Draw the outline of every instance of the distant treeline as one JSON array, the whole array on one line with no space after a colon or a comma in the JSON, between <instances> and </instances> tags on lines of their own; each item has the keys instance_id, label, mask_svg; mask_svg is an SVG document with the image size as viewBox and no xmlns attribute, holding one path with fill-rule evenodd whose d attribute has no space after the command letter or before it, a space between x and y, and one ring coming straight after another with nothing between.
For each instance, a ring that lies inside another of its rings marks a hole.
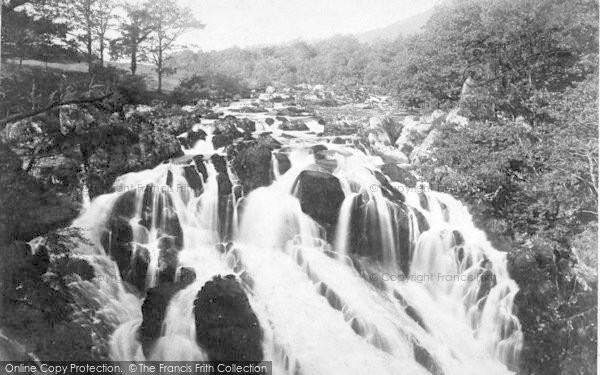
<instances>
[{"instance_id":1,"label":"distant treeline","mask_svg":"<svg viewBox=\"0 0 600 375\"><path fill-rule=\"evenodd\" d=\"M516 115L535 116L535 108L541 103L533 103L540 92L559 92L574 83L582 80L596 69L598 26L598 2L594 0L565 1L559 0L456 0L442 3L436 7L431 18L419 34L407 37L400 36L395 41L364 44L351 36L337 36L318 42L295 42L287 45L249 49L231 48L223 51L194 53L186 51L173 55L169 62L170 67L177 69L178 75L190 75L223 74L244 80L253 88L279 83L286 85L302 83L337 85L343 87L363 86L401 96L409 104L416 105L426 103L436 106L451 104L457 101L466 82L471 92L475 91L495 104L494 109Z\"/></svg>"}]
</instances>

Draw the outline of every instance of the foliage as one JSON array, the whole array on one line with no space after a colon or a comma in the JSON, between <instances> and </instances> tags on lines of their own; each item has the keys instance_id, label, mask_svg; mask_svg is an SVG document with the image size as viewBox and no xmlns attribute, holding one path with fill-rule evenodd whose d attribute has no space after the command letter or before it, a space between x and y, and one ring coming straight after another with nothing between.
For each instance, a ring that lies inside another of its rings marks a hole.
<instances>
[{"instance_id":1,"label":"foliage","mask_svg":"<svg viewBox=\"0 0 600 375\"><path fill-rule=\"evenodd\" d=\"M150 12L148 2L138 4L123 4L125 16L121 18L119 27L121 31L121 37L111 40L110 49L111 59L115 60L119 58L126 57L130 57L130 68L132 75L135 75L137 70L137 63L139 58L143 60L147 59L147 48L144 42L148 40L152 31L152 18Z\"/></svg>"},{"instance_id":2,"label":"foliage","mask_svg":"<svg viewBox=\"0 0 600 375\"><path fill-rule=\"evenodd\" d=\"M149 4L150 21L152 29L149 40L149 60L155 65L158 78L158 91L160 92L162 88L162 80L163 74L168 74L172 72L172 68L165 66L165 62L168 58L167 54L175 48L177 39L192 28L202 28L205 26L195 19L190 9L185 7L180 7L175 0L154 0Z\"/></svg>"},{"instance_id":3,"label":"foliage","mask_svg":"<svg viewBox=\"0 0 600 375\"><path fill-rule=\"evenodd\" d=\"M21 61L24 59L36 59L44 61L65 59L70 58L72 59L78 56L73 44L67 41L68 24L55 22L49 11L28 12L23 10L13 10L3 5L2 8L2 52L4 57L15 57Z\"/></svg>"},{"instance_id":4,"label":"foliage","mask_svg":"<svg viewBox=\"0 0 600 375\"><path fill-rule=\"evenodd\" d=\"M465 128L447 126L441 129L442 133L435 145L435 157L425 163L424 170L427 176L437 184L437 188L450 192L470 203L476 217L502 220L506 223L504 228L496 228L494 232L516 238L526 235L541 234L568 247L568 237L580 232L589 221L597 220L598 154L597 115L597 80L592 78L567 91L554 101L551 121L532 127L525 123L505 121L491 122L472 122Z\"/></svg>"},{"instance_id":5,"label":"foliage","mask_svg":"<svg viewBox=\"0 0 600 375\"><path fill-rule=\"evenodd\" d=\"M201 99L208 99L212 100L223 99L232 99L237 96L244 97L250 93L245 83L233 77L226 76L222 74L212 74L200 76L195 75L187 79L182 80L178 86L173 91L171 95L171 100L175 103L182 105L191 104L196 104Z\"/></svg>"}]
</instances>

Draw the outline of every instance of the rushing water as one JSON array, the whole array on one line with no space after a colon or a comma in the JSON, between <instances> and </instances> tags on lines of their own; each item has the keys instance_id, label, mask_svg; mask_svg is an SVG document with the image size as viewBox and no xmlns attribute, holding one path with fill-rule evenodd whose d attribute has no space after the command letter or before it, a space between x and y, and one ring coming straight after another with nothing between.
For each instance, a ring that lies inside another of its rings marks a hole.
<instances>
[{"instance_id":1,"label":"rushing water","mask_svg":"<svg viewBox=\"0 0 600 375\"><path fill-rule=\"evenodd\" d=\"M291 144L286 151L292 167L280 176L277 161L273 157L274 181L270 186L258 188L237 202L232 191L227 211L228 233L233 242L228 251L218 251L215 245L224 239L223 218L219 216L219 181L214 162L205 160L206 173L201 194L196 196L186 177L183 164L162 164L151 170L121 176L115 183L116 192L95 198L74 225L86 229L96 246L83 246L77 250L93 264L97 277L75 287L76 294L95 300L100 308L99 316L115 329L109 345L112 359L195 360L207 359L205 352L197 345L193 311L194 298L204 283L219 274L244 275L253 281L251 287L246 285L249 299L264 332L263 349L265 360L273 360L275 372L295 374L428 374L503 374L515 369L522 338L518 321L512 313L513 299L518 289L507 273L505 254L494 249L481 231L475 227L466 208L452 197L442 193L409 191L399 183L389 184L405 194L406 204L396 202L387 195L375 173L375 159L349 146L327 144L336 166L330 172L339 179L345 197L340 208L334 235L329 244L322 227L304 212L294 192L295 182L302 171L315 168L315 156L308 151L314 143ZM131 190L135 192L135 213L129 222L133 230L134 257L142 247L149 253L149 259L144 287L149 288L159 284L161 243L170 238L169 218L175 215L181 226L182 243L177 258L177 268L190 267L196 272L196 280L175 295L169 303L161 337L147 354L137 340L143 296L129 291L121 280L117 266L106 254L102 237L117 201ZM352 237L356 231L357 207L362 206L361 221L375 239L368 251L358 251ZM215 152L202 143L187 154ZM149 195L147 186L156 187Z\"/></svg>"}]
</instances>

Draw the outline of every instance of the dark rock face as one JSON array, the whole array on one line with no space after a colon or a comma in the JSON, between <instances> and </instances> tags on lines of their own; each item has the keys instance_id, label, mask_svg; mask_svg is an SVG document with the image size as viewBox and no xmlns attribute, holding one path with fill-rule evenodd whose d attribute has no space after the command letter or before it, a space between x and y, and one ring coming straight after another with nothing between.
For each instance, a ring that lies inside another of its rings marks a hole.
<instances>
[{"instance_id":1,"label":"dark rock face","mask_svg":"<svg viewBox=\"0 0 600 375\"><path fill-rule=\"evenodd\" d=\"M202 155L197 155L193 157L193 159L194 163L198 172L203 178L204 181L207 181L208 178L208 174L206 166L204 162L204 159Z\"/></svg>"},{"instance_id":2,"label":"dark rock face","mask_svg":"<svg viewBox=\"0 0 600 375\"><path fill-rule=\"evenodd\" d=\"M118 216L114 215L109 220L107 230L102 237L102 244L107 254L111 256L115 261L123 278L127 278L130 267L130 262L133 251L133 247L131 243L133 240L133 231L129 223L129 219L123 216Z\"/></svg>"},{"instance_id":3,"label":"dark rock face","mask_svg":"<svg viewBox=\"0 0 600 375\"><path fill-rule=\"evenodd\" d=\"M197 129L199 130L192 130L188 131L187 136L187 144L189 148L193 148L196 142L200 140L205 140L207 135L202 129Z\"/></svg>"},{"instance_id":4,"label":"dark rock face","mask_svg":"<svg viewBox=\"0 0 600 375\"><path fill-rule=\"evenodd\" d=\"M186 269L185 273L187 276L176 283L167 283L148 290L141 308L143 319L139 329L139 339L142 345L143 350L146 356L151 352L152 344L163 334L163 323L166 316L167 308L170 301L174 295L195 280L195 272L191 269Z\"/></svg>"},{"instance_id":5,"label":"dark rock face","mask_svg":"<svg viewBox=\"0 0 600 375\"><path fill-rule=\"evenodd\" d=\"M200 195L203 191L203 184L202 179L199 174L199 173L194 165L189 165L184 167L184 175L187 182L190 187L193 191L196 197Z\"/></svg>"},{"instance_id":6,"label":"dark rock face","mask_svg":"<svg viewBox=\"0 0 600 375\"><path fill-rule=\"evenodd\" d=\"M234 172L239 179L245 194L247 194L258 187L267 186L271 183L271 148L256 143L248 145L238 145L237 154L233 159L232 164L232 168Z\"/></svg>"},{"instance_id":7,"label":"dark rock face","mask_svg":"<svg viewBox=\"0 0 600 375\"><path fill-rule=\"evenodd\" d=\"M375 169L374 174L378 181L381 185L380 187L382 192L385 197L394 202L405 202L405 198L404 194L399 191L393 186L391 184L383 174Z\"/></svg>"},{"instance_id":8,"label":"dark rock face","mask_svg":"<svg viewBox=\"0 0 600 375\"><path fill-rule=\"evenodd\" d=\"M224 277L217 276L203 286L194 302L194 313L196 321L196 328L197 342L207 352L210 359L214 361L230 360L235 361L261 361L263 356L261 343L263 336L258 320L250 305L247 297L240 284L232 274Z\"/></svg>"},{"instance_id":9,"label":"dark rock face","mask_svg":"<svg viewBox=\"0 0 600 375\"><path fill-rule=\"evenodd\" d=\"M273 118L268 117L265 119L265 123L270 126L274 124L274 122L275 122Z\"/></svg>"},{"instance_id":10,"label":"dark rock face","mask_svg":"<svg viewBox=\"0 0 600 375\"><path fill-rule=\"evenodd\" d=\"M81 277L82 280L90 280L95 277L95 273L93 268L87 261L83 259L70 257L66 265L67 273L76 274Z\"/></svg>"},{"instance_id":11,"label":"dark rock face","mask_svg":"<svg viewBox=\"0 0 600 375\"><path fill-rule=\"evenodd\" d=\"M293 189L300 202L303 212L310 216L316 221L327 229L328 233L333 231L336 225L340 208L345 196L338 179L334 176L327 173L316 171L304 171L300 173Z\"/></svg>"},{"instance_id":12,"label":"dark rock face","mask_svg":"<svg viewBox=\"0 0 600 375\"><path fill-rule=\"evenodd\" d=\"M150 264L150 254L147 248L140 245L138 245L135 247L133 259L131 261L131 267L129 271L125 280L129 281L133 285L139 290L141 291L145 290L146 282L146 276L149 264Z\"/></svg>"},{"instance_id":13,"label":"dark rock face","mask_svg":"<svg viewBox=\"0 0 600 375\"><path fill-rule=\"evenodd\" d=\"M416 177L410 172L402 168L395 164L384 164L381 169L383 173L387 176L393 181L398 182L403 184L409 188L415 188L418 181Z\"/></svg>"},{"instance_id":14,"label":"dark rock face","mask_svg":"<svg viewBox=\"0 0 600 375\"><path fill-rule=\"evenodd\" d=\"M256 126L255 122L250 120L246 118L243 118L240 123L240 127L247 133L251 133L256 131Z\"/></svg>"},{"instance_id":15,"label":"dark rock face","mask_svg":"<svg viewBox=\"0 0 600 375\"><path fill-rule=\"evenodd\" d=\"M279 173L280 175L285 173L286 172L291 168L291 162L286 154L282 153L274 153L276 160L277 158Z\"/></svg>"},{"instance_id":16,"label":"dark rock face","mask_svg":"<svg viewBox=\"0 0 600 375\"><path fill-rule=\"evenodd\" d=\"M517 248L508 253L508 267L510 275L517 283L520 289L515 298L515 312L521 324L524 340L520 361L519 373L528 374L551 374L594 373L597 341L597 283L587 283L579 274L567 252L561 252L556 244L542 240L535 240L532 244ZM510 334L513 330L507 330L506 335Z\"/></svg>"}]
</instances>

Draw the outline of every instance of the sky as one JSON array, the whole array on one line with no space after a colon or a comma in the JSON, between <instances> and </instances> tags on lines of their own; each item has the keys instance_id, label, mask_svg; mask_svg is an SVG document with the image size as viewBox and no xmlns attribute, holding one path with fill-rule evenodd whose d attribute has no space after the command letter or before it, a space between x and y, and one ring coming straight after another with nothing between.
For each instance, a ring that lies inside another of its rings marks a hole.
<instances>
[{"instance_id":1,"label":"sky","mask_svg":"<svg viewBox=\"0 0 600 375\"><path fill-rule=\"evenodd\" d=\"M235 46L244 47L277 44L300 39L309 41L324 38L338 34L353 34L383 27L433 7L435 0L179 0L181 4L189 6L197 19L206 25L203 30L194 30L183 36L180 41L189 45L194 45L203 51L220 50Z\"/></svg>"}]
</instances>

